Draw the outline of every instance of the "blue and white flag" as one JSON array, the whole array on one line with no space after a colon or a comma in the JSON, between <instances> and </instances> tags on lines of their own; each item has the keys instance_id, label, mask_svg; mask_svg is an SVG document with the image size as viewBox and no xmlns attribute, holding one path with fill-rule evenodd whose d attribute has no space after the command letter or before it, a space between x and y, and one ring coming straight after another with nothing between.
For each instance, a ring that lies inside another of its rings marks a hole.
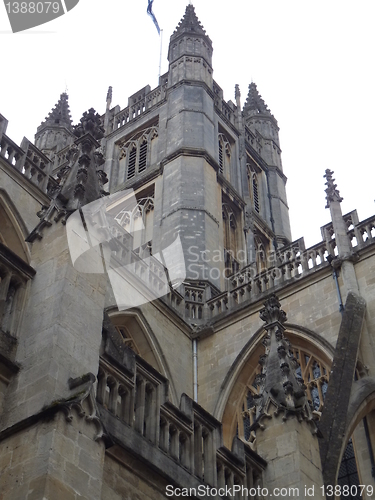
<instances>
[{"instance_id":1,"label":"blue and white flag","mask_svg":"<svg viewBox=\"0 0 375 500\"><path fill-rule=\"evenodd\" d=\"M148 0L148 5L147 12L150 16L152 19L155 25L159 35L160 35L160 28L157 21L155 16L153 12L152 11L152 5L154 0Z\"/></svg>"}]
</instances>

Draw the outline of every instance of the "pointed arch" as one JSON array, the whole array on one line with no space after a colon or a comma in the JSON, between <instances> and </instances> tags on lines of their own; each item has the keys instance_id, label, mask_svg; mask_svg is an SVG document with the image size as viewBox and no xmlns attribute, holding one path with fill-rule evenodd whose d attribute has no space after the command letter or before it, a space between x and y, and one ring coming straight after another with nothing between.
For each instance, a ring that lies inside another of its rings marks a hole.
<instances>
[{"instance_id":1,"label":"pointed arch","mask_svg":"<svg viewBox=\"0 0 375 500\"><path fill-rule=\"evenodd\" d=\"M228 170L230 165L231 155L231 146L229 141L227 137L223 133L219 133L218 138L219 160L219 171L223 176L225 173L228 177Z\"/></svg>"},{"instance_id":2,"label":"pointed arch","mask_svg":"<svg viewBox=\"0 0 375 500\"><path fill-rule=\"evenodd\" d=\"M135 309L124 311L118 311L117 308L110 308L107 312L113 325L118 329L123 328L125 335L129 340L129 344L133 343L138 354L148 363L168 379L172 404L178 405L179 403L170 370L166 359L157 338L153 332L150 326L140 310Z\"/></svg>"},{"instance_id":3,"label":"pointed arch","mask_svg":"<svg viewBox=\"0 0 375 500\"><path fill-rule=\"evenodd\" d=\"M20 214L8 194L4 190L0 188L0 241L17 255L25 261L25 262L30 263L31 257L29 248L25 240L28 236L29 232Z\"/></svg>"},{"instance_id":4,"label":"pointed arch","mask_svg":"<svg viewBox=\"0 0 375 500\"><path fill-rule=\"evenodd\" d=\"M259 357L264 351L264 347L262 343L263 338L266 333L262 326L255 332L241 351L230 368L221 386L220 395L215 407L214 414L215 418L221 421L223 425L223 437L225 446L231 445L233 438L236 434L237 426L237 414L239 406L246 395L249 383L252 379L258 368ZM285 325L287 330L286 334L293 347L297 349L302 349L309 353L326 366L330 366L333 358L334 349L325 339L318 334L306 328L297 325L286 323Z\"/></svg>"},{"instance_id":5,"label":"pointed arch","mask_svg":"<svg viewBox=\"0 0 375 500\"><path fill-rule=\"evenodd\" d=\"M257 214L261 214L261 188L260 184L261 174L261 170L251 163L247 163L247 172L248 184L249 192L252 203L252 207Z\"/></svg>"}]
</instances>

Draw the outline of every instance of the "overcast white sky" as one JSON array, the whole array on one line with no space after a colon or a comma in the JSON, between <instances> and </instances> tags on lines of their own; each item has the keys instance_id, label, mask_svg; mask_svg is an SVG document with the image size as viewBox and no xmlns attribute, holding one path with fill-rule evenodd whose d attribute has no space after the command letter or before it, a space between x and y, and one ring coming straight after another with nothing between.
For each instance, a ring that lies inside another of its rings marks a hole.
<instances>
[{"instance_id":1,"label":"overcast white sky","mask_svg":"<svg viewBox=\"0 0 375 500\"><path fill-rule=\"evenodd\" d=\"M293 239L305 236L306 246L321 242L320 227L329 221L329 212L325 209L324 172L327 167L333 170L343 199L342 208L345 213L357 208L361 221L375 213L374 194L375 81L374 60L375 36L375 0L348 1L330 0L303 1L299 0L193 0L196 12L213 43L214 78L224 91L224 98L234 100L234 85L239 83L242 94L242 104L246 98L248 85L253 79L279 124L284 170L288 178L287 189ZM146 14L147 0L81 0L75 8L59 19L26 32L12 34L4 6L0 6L0 39L1 53L0 112L9 120L8 135L19 144L24 135L32 141L37 127L56 103L60 94L67 86L73 121L77 123L83 112L92 107L104 114L108 86L113 85L113 105L127 106L128 97L147 84L156 87L158 80L159 56L159 37L150 17ZM154 0L154 12L163 31L162 74L168 70L167 51L170 36L184 13L188 0Z\"/></svg>"}]
</instances>

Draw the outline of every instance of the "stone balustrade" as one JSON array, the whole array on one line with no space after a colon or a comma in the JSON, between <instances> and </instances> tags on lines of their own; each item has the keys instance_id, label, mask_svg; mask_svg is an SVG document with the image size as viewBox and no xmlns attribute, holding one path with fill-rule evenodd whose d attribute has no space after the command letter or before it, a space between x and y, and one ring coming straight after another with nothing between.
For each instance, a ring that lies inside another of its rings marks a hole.
<instances>
[{"instance_id":1,"label":"stone balustrade","mask_svg":"<svg viewBox=\"0 0 375 500\"><path fill-rule=\"evenodd\" d=\"M129 98L128 106L117 113L114 117L114 128L117 129L123 126L157 105L164 100L165 94L164 85L160 85L151 91L150 85L148 85ZM161 79L161 81L165 80L165 74Z\"/></svg>"},{"instance_id":2,"label":"stone balustrade","mask_svg":"<svg viewBox=\"0 0 375 500\"><path fill-rule=\"evenodd\" d=\"M0 157L5 160L23 175L31 182L38 187L45 193L47 192L51 163L49 159L35 146L30 141L25 138L23 139L20 147L15 144L10 138L3 134L0 143Z\"/></svg>"},{"instance_id":3,"label":"stone balustrade","mask_svg":"<svg viewBox=\"0 0 375 500\"><path fill-rule=\"evenodd\" d=\"M210 320L240 304L258 300L264 293L268 293L280 287L312 274L321 269L330 267L327 259L328 255L337 256L337 247L331 223L321 228L325 240L306 249L303 238L295 241L290 244L279 249L272 260L274 264L258 272L255 263L250 264L228 278L228 290L207 299L207 292L199 291L185 285L187 291L178 307L184 311L183 316L188 321L199 324ZM359 223L356 210L344 216L348 229L348 235L351 241L352 249L356 252L375 242L375 215ZM202 301L195 298L200 296Z\"/></svg>"},{"instance_id":4,"label":"stone balustrade","mask_svg":"<svg viewBox=\"0 0 375 500\"><path fill-rule=\"evenodd\" d=\"M109 414L126 426L127 432L132 431L145 439L145 446L154 447L161 451L177 465L194 477L201 483L216 487L223 487L237 484L248 488L261 484L261 475L266 463L244 443L236 438L231 451L222 446L222 427L218 421L185 394L181 398L179 409L168 400L168 382L165 378L130 349L124 348L121 359L113 350L107 340L105 351L100 359L97 390L97 400L100 412L105 416ZM155 452L150 451L148 455L151 462ZM111 428L106 429L111 435Z\"/></svg>"}]
</instances>

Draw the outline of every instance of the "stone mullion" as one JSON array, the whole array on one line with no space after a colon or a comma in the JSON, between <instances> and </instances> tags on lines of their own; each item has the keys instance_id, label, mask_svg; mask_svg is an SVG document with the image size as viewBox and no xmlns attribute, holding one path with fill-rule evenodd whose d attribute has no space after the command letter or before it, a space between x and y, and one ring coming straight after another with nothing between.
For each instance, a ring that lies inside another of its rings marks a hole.
<instances>
[{"instance_id":1,"label":"stone mullion","mask_svg":"<svg viewBox=\"0 0 375 500\"><path fill-rule=\"evenodd\" d=\"M221 463L219 463L217 469L217 487L220 488L225 488L225 472L224 465Z\"/></svg>"},{"instance_id":2,"label":"stone mullion","mask_svg":"<svg viewBox=\"0 0 375 500\"><path fill-rule=\"evenodd\" d=\"M145 397L147 391L147 406L145 405L146 436L149 439L153 442L155 442L156 432L156 422L159 422L156 419L157 409L156 392L156 388L150 384L147 388L150 389L145 391Z\"/></svg>"},{"instance_id":3,"label":"stone mullion","mask_svg":"<svg viewBox=\"0 0 375 500\"><path fill-rule=\"evenodd\" d=\"M179 435L178 431L174 425L170 425L169 428L169 434L170 438L169 447L169 452L174 459L179 460Z\"/></svg>"},{"instance_id":4,"label":"stone mullion","mask_svg":"<svg viewBox=\"0 0 375 500\"><path fill-rule=\"evenodd\" d=\"M226 486L228 486L228 488L232 489L234 485L234 477L233 473L230 469L226 468L226 470L227 474L225 474L226 480Z\"/></svg>"},{"instance_id":5,"label":"stone mullion","mask_svg":"<svg viewBox=\"0 0 375 500\"><path fill-rule=\"evenodd\" d=\"M158 385L155 389L155 403L154 420L154 424L155 428L154 432L155 439L155 443L158 447L160 436L160 424L159 426L160 418L160 408L161 402L160 385Z\"/></svg>"},{"instance_id":6,"label":"stone mullion","mask_svg":"<svg viewBox=\"0 0 375 500\"><path fill-rule=\"evenodd\" d=\"M97 399L100 404L104 404L105 402L105 398L107 383L107 379L108 375L103 369L102 374L101 376L100 372L98 376L97 395Z\"/></svg>"},{"instance_id":7,"label":"stone mullion","mask_svg":"<svg viewBox=\"0 0 375 500\"><path fill-rule=\"evenodd\" d=\"M210 484L215 485L216 481L216 476L215 472L216 466L215 453L213 440L213 436L211 431L206 429L203 433L203 436L205 432L203 444L204 450L204 480Z\"/></svg>"},{"instance_id":8,"label":"stone mullion","mask_svg":"<svg viewBox=\"0 0 375 500\"><path fill-rule=\"evenodd\" d=\"M12 314L14 310L16 303L16 299L17 289L15 284L10 284L8 290L6 300L4 303L2 318L2 330L10 332L12 324Z\"/></svg>"},{"instance_id":9,"label":"stone mullion","mask_svg":"<svg viewBox=\"0 0 375 500\"><path fill-rule=\"evenodd\" d=\"M110 387L109 406L108 404L108 410L117 416L117 411L118 393L118 389L119 385L117 381L115 379L114 381Z\"/></svg>"},{"instance_id":10,"label":"stone mullion","mask_svg":"<svg viewBox=\"0 0 375 500\"><path fill-rule=\"evenodd\" d=\"M246 466L246 487L249 489L253 488L254 484L253 472L253 468L251 467L249 463L247 463Z\"/></svg>"},{"instance_id":11,"label":"stone mullion","mask_svg":"<svg viewBox=\"0 0 375 500\"><path fill-rule=\"evenodd\" d=\"M197 477L202 478L203 474L202 467L203 464L202 459L202 427L200 423L196 423L194 427L194 472Z\"/></svg>"},{"instance_id":12,"label":"stone mullion","mask_svg":"<svg viewBox=\"0 0 375 500\"><path fill-rule=\"evenodd\" d=\"M164 424L165 425L161 425L160 439L159 446L163 451L168 452L169 450L169 427L170 425L168 421L166 420Z\"/></svg>"},{"instance_id":13,"label":"stone mullion","mask_svg":"<svg viewBox=\"0 0 375 500\"><path fill-rule=\"evenodd\" d=\"M136 385L136 392L135 396L136 400L135 415L135 430L143 435L144 426L145 408L145 380L141 377Z\"/></svg>"},{"instance_id":14,"label":"stone mullion","mask_svg":"<svg viewBox=\"0 0 375 500\"><path fill-rule=\"evenodd\" d=\"M1 278L0 285L0 321L2 321L2 319L5 313L6 303L9 288L12 275L9 271L4 278Z\"/></svg>"}]
</instances>

